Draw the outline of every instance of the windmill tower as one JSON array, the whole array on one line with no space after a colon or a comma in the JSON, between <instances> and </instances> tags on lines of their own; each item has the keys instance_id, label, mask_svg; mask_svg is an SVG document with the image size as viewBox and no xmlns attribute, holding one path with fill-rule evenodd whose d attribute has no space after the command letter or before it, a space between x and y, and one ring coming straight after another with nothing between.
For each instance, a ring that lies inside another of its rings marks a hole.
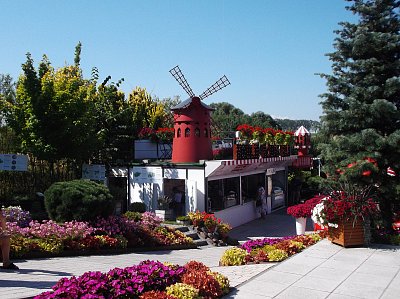
<instances>
[{"instance_id":1,"label":"windmill tower","mask_svg":"<svg viewBox=\"0 0 400 299\"><path fill-rule=\"evenodd\" d=\"M172 75L186 92L190 98L170 109L174 112L174 132L172 156L172 162L177 163L197 163L201 160L212 160L211 122L210 112L215 110L201 101L231 83L225 75L218 80L198 97L194 94L178 65L169 71Z\"/></svg>"}]
</instances>

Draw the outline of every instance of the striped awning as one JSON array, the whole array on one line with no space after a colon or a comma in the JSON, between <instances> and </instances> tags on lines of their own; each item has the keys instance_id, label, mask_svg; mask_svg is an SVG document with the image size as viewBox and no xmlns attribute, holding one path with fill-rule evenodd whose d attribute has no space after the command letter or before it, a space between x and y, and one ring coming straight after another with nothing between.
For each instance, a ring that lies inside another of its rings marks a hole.
<instances>
[{"instance_id":1,"label":"striped awning","mask_svg":"<svg viewBox=\"0 0 400 299\"><path fill-rule=\"evenodd\" d=\"M292 156L282 157L276 157L256 159L230 160L224 160L218 161L219 164L214 167L207 176L210 178L236 175L246 175L247 173L262 172L267 171L267 169L275 168L279 168L289 166L297 159L297 154ZM213 161L212 163L217 163L217 161Z\"/></svg>"},{"instance_id":2,"label":"striped awning","mask_svg":"<svg viewBox=\"0 0 400 299\"><path fill-rule=\"evenodd\" d=\"M309 132L304 126L300 126L296 131L294 134L296 136L303 136L307 134L309 134Z\"/></svg>"}]
</instances>

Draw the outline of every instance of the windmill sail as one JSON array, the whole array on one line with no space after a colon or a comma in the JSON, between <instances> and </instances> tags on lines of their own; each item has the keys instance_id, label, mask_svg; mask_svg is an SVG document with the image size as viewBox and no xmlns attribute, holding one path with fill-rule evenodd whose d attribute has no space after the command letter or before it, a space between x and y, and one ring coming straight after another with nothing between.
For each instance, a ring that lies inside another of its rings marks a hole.
<instances>
[{"instance_id":1,"label":"windmill sail","mask_svg":"<svg viewBox=\"0 0 400 299\"><path fill-rule=\"evenodd\" d=\"M202 100L218 91L223 88L229 85L230 83L227 77L225 75L222 77L217 81L210 87L199 96L200 99Z\"/></svg>"},{"instance_id":2,"label":"windmill sail","mask_svg":"<svg viewBox=\"0 0 400 299\"><path fill-rule=\"evenodd\" d=\"M169 71L176 80L186 92L190 97L194 97L195 95L192 90L185 78L179 67L180 66L176 66Z\"/></svg>"}]
</instances>

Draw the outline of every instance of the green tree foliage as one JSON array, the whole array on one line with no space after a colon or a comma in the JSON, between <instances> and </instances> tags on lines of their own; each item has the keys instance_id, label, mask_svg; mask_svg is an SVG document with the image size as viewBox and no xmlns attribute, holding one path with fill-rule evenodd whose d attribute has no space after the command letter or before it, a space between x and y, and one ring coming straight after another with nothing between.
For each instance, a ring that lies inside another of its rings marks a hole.
<instances>
[{"instance_id":1,"label":"green tree foliage","mask_svg":"<svg viewBox=\"0 0 400 299\"><path fill-rule=\"evenodd\" d=\"M180 97L178 96L176 96L172 98L165 98L161 100L157 99L154 100L158 103L158 104L163 105L164 109L165 109L166 115L165 119L163 119L163 123L162 127L166 127L171 128L174 126L174 120L173 113L171 110L171 108L181 103Z\"/></svg>"},{"instance_id":2,"label":"green tree foliage","mask_svg":"<svg viewBox=\"0 0 400 299\"><path fill-rule=\"evenodd\" d=\"M319 130L320 124L318 121L310 120L302 120L282 119L275 119L276 122L281 129L285 131L296 131L300 126L304 126L307 130L311 132L315 132Z\"/></svg>"},{"instance_id":3,"label":"green tree foliage","mask_svg":"<svg viewBox=\"0 0 400 299\"><path fill-rule=\"evenodd\" d=\"M38 158L52 161L65 158L74 159L80 161L88 159L91 155L93 150L98 147L99 143L95 120L92 116L95 111L93 98L96 91L96 86L92 81L84 79L79 64L79 52L77 49L75 59L76 65L63 67L55 71L45 55L44 55L37 71L34 67L31 55L27 53L27 61L22 65L23 73L18 80L15 102L8 101L7 114L7 123L13 128L20 140L23 151L32 153Z\"/></svg>"},{"instance_id":4,"label":"green tree foliage","mask_svg":"<svg viewBox=\"0 0 400 299\"><path fill-rule=\"evenodd\" d=\"M96 122L96 129L101 145L98 152L94 154L94 160L103 163L109 163L121 160L130 161L132 156L132 147L133 139L132 135L133 127L131 117L131 109L125 100L124 93L118 89L123 80L123 78L116 83L108 83L111 78L109 75L98 87L94 102L94 108L95 112L93 116ZM97 81L97 69L94 68L92 78Z\"/></svg>"},{"instance_id":5,"label":"green tree foliage","mask_svg":"<svg viewBox=\"0 0 400 299\"><path fill-rule=\"evenodd\" d=\"M16 143L16 137L14 131L10 127L6 126L6 118L7 108L9 105L8 103L15 103L15 84L12 78L9 74L0 74L0 153L5 153L18 152L18 146Z\"/></svg>"},{"instance_id":6,"label":"green tree foliage","mask_svg":"<svg viewBox=\"0 0 400 299\"><path fill-rule=\"evenodd\" d=\"M400 29L399 12L400 2L396 0L346 0L352 3L347 9L360 18L356 24L345 22L340 23L341 29L336 31L337 36L334 43L335 52L328 54L332 64L332 74L321 74L327 80L328 92L321 95L324 114L321 118L322 122L322 127L320 132L325 143L320 144L326 172L332 176L339 173L341 178L358 185L369 184L375 185L381 201L381 207L386 213L386 219L388 220L391 203L399 199L400 153L400 64L399 56L400 50ZM396 177L387 176L387 167L392 167L397 173ZM377 161L376 165L365 158L371 158Z\"/></svg>"},{"instance_id":7,"label":"green tree foliage","mask_svg":"<svg viewBox=\"0 0 400 299\"><path fill-rule=\"evenodd\" d=\"M14 104L15 100L15 84L13 81L12 77L8 74L0 74L0 127L2 124L2 119L5 115L6 111L6 107L7 107L9 102Z\"/></svg>"},{"instance_id":8,"label":"green tree foliage","mask_svg":"<svg viewBox=\"0 0 400 299\"><path fill-rule=\"evenodd\" d=\"M278 123L269 115L261 111L257 111L259 112L252 113L250 116L249 125L262 127L263 128L270 128L281 129Z\"/></svg>"},{"instance_id":9,"label":"green tree foliage","mask_svg":"<svg viewBox=\"0 0 400 299\"><path fill-rule=\"evenodd\" d=\"M73 181L53 183L45 192L45 206L50 218L58 222L62 222L75 220L80 221L90 221L99 216L106 217L112 214L114 209L114 201L112 196L108 189L104 185L86 180L73 180Z\"/></svg>"},{"instance_id":10,"label":"green tree foliage","mask_svg":"<svg viewBox=\"0 0 400 299\"><path fill-rule=\"evenodd\" d=\"M249 123L250 117L241 110L235 107L231 104L226 102L222 102L220 103L211 103L210 106L216 110L211 113L213 124L214 130L214 134L223 135L222 137L229 137L225 136L230 132L234 132L237 126L244 123Z\"/></svg>"},{"instance_id":11,"label":"green tree foliage","mask_svg":"<svg viewBox=\"0 0 400 299\"><path fill-rule=\"evenodd\" d=\"M140 129L144 127L147 127L155 129L159 128L163 126L163 120L167 118L167 112L162 102L158 102L152 98L145 88L137 87L129 94L128 100L128 104L131 108L132 114L132 119L135 136L136 137Z\"/></svg>"}]
</instances>

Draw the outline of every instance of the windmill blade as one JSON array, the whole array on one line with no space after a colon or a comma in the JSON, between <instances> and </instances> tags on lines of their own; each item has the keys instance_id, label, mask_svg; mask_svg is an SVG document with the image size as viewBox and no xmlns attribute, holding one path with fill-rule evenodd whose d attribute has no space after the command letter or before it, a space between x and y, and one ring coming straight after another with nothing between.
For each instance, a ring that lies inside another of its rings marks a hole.
<instances>
[{"instance_id":1,"label":"windmill blade","mask_svg":"<svg viewBox=\"0 0 400 299\"><path fill-rule=\"evenodd\" d=\"M230 85L230 83L227 77L225 75L222 77L217 81L210 87L199 96L200 99L202 100L211 95L215 93L221 89L229 85Z\"/></svg>"},{"instance_id":2,"label":"windmill blade","mask_svg":"<svg viewBox=\"0 0 400 299\"><path fill-rule=\"evenodd\" d=\"M185 78L178 65L169 71L176 80L187 93L190 97L194 97L195 95L192 90Z\"/></svg>"}]
</instances>

